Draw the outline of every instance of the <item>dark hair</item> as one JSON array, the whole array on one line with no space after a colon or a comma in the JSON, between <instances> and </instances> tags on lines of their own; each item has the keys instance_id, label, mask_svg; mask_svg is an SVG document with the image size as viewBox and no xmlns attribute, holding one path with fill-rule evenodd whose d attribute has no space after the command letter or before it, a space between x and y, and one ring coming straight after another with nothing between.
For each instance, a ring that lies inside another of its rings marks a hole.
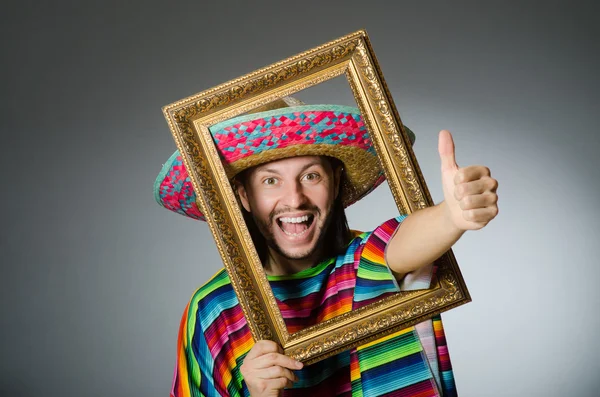
<instances>
[{"instance_id":1,"label":"dark hair","mask_svg":"<svg viewBox=\"0 0 600 397\"><path fill-rule=\"evenodd\" d=\"M323 246L322 256L315 265L326 259L345 253L348 244L351 238L351 234L343 204L342 195L342 188L345 178L345 171L343 168L343 164L339 159L331 157L326 157L329 161L331 168L334 173L337 168L342 167L339 183L339 193L333 203L331 213L331 220L327 226L323 236L320 242ZM265 238L256 224L252 215L242 207L242 212L247 226L260 259L263 264L266 262L268 255L268 246ZM246 170L239 174L237 178L241 183L245 183Z\"/></svg>"}]
</instances>

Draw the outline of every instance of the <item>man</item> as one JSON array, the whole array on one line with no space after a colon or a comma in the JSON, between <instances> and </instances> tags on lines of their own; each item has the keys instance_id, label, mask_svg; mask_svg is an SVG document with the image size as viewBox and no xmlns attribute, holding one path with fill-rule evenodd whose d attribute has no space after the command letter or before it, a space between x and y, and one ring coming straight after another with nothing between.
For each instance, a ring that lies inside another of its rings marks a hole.
<instances>
[{"instance_id":1,"label":"man","mask_svg":"<svg viewBox=\"0 0 600 397\"><path fill-rule=\"evenodd\" d=\"M432 262L449 249L465 231L483 228L497 213L497 183L485 166L459 168L454 159L454 146L449 131L440 131L439 146L445 200L439 205L389 220L370 233L355 233L348 228L343 208L371 192L384 179L358 109L333 105L309 105L277 109L241 116L213 126L211 131L227 172L239 197L249 229L289 332L298 330L368 304L398 290L396 280L388 274L387 267L406 289L425 287L431 276ZM221 271L195 293L184 313L179 334L178 361L172 392L172 396L295 396L311 394L315 396L456 395L440 317L306 367L282 354L281 348L271 341L253 341L226 273ZM164 166L155 183L155 193L160 205L197 219L203 219L195 204L195 197L179 155L175 153Z\"/></svg>"}]
</instances>

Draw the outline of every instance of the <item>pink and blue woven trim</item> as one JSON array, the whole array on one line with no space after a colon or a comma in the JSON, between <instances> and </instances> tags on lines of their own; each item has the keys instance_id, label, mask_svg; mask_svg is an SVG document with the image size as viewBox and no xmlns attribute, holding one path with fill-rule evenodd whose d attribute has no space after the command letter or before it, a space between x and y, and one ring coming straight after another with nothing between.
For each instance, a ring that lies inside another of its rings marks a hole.
<instances>
[{"instance_id":1,"label":"pink and blue woven trim","mask_svg":"<svg viewBox=\"0 0 600 397\"><path fill-rule=\"evenodd\" d=\"M162 206L170 210L193 219L207 221L199 210L196 201L196 195L181 155L179 151L175 151L163 166L154 184L154 193L156 201Z\"/></svg>"},{"instance_id":2,"label":"pink and blue woven trim","mask_svg":"<svg viewBox=\"0 0 600 397\"><path fill-rule=\"evenodd\" d=\"M355 146L376 154L359 111L355 108L343 106L323 105L313 105L279 109L261 113L261 118L257 119L257 114L252 114L239 117L217 124L211 128L215 143L225 163L232 164L239 159L268 150L302 144L322 144Z\"/></svg>"}]
</instances>

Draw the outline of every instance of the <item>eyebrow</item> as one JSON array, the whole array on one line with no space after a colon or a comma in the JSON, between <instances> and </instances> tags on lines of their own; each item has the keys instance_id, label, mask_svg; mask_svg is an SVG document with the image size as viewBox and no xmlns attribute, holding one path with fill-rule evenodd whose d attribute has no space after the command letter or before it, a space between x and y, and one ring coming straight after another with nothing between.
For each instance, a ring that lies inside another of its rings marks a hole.
<instances>
[{"instance_id":1,"label":"eyebrow","mask_svg":"<svg viewBox=\"0 0 600 397\"><path fill-rule=\"evenodd\" d=\"M281 174L278 170L271 168L260 168L256 170L257 173L262 172L268 173L272 173L277 175L281 175ZM320 162L316 160L312 162L307 164L300 169L300 173L304 172L307 169L313 166L323 164Z\"/></svg>"}]
</instances>

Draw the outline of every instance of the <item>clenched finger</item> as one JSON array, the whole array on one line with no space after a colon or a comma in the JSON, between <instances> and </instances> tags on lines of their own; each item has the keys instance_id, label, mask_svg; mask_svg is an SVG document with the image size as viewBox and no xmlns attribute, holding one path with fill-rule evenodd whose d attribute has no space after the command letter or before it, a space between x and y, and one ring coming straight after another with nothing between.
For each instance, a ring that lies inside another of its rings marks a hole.
<instances>
[{"instance_id":1,"label":"clenched finger","mask_svg":"<svg viewBox=\"0 0 600 397\"><path fill-rule=\"evenodd\" d=\"M465 220L477 223L482 223L482 227L495 217L498 213L498 209L497 205L492 207L473 209L463 211L463 217Z\"/></svg>"},{"instance_id":2,"label":"clenched finger","mask_svg":"<svg viewBox=\"0 0 600 397\"><path fill-rule=\"evenodd\" d=\"M481 179L460 184L455 186L454 194L456 199L459 200L469 195L481 194L485 192L495 192L498 185L496 180L490 177L483 177Z\"/></svg>"},{"instance_id":3,"label":"clenched finger","mask_svg":"<svg viewBox=\"0 0 600 397\"><path fill-rule=\"evenodd\" d=\"M303 364L302 363L282 354L278 353L270 353L262 355L254 360L254 368L267 368L273 366L280 366L285 368L294 369L298 369L302 368Z\"/></svg>"},{"instance_id":4,"label":"clenched finger","mask_svg":"<svg viewBox=\"0 0 600 397\"><path fill-rule=\"evenodd\" d=\"M488 167L477 165L473 165L471 166L463 167L458 170L454 178L454 183L457 184L463 183L480 179L483 177L490 177L491 173Z\"/></svg>"},{"instance_id":5,"label":"clenched finger","mask_svg":"<svg viewBox=\"0 0 600 397\"><path fill-rule=\"evenodd\" d=\"M285 378L292 382L296 382L298 379L296 375L290 370L286 368L279 366L273 366L266 368L260 369L260 373L257 372L258 377L265 379L270 379Z\"/></svg>"},{"instance_id":6,"label":"clenched finger","mask_svg":"<svg viewBox=\"0 0 600 397\"><path fill-rule=\"evenodd\" d=\"M273 390L280 390L285 388L289 388L293 387L293 382L286 378L276 378L278 379L273 379L270 385Z\"/></svg>"},{"instance_id":7,"label":"clenched finger","mask_svg":"<svg viewBox=\"0 0 600 397\"><path fill-rule=\"evenodd\" d=\"M260 356L271 353L281 353L283 352L280 346L276 343L272 341L268 340L261 340L255 343L255 344L248 353L245 359L253 359Z\"/></svg>"},{"instance_id":8,"label":"clenched finger","mask_svg":"<svg viewBox=\"0 0 600 397\"><path fill-rule=\"evenodd\" d=\"M459 202L459 205L462 210L466 210L480 208L485 208L493 205L497 203L498 199L497 194L493 193L485 193L481 194L464 196Z\"/></svg>"}]
</instances>

